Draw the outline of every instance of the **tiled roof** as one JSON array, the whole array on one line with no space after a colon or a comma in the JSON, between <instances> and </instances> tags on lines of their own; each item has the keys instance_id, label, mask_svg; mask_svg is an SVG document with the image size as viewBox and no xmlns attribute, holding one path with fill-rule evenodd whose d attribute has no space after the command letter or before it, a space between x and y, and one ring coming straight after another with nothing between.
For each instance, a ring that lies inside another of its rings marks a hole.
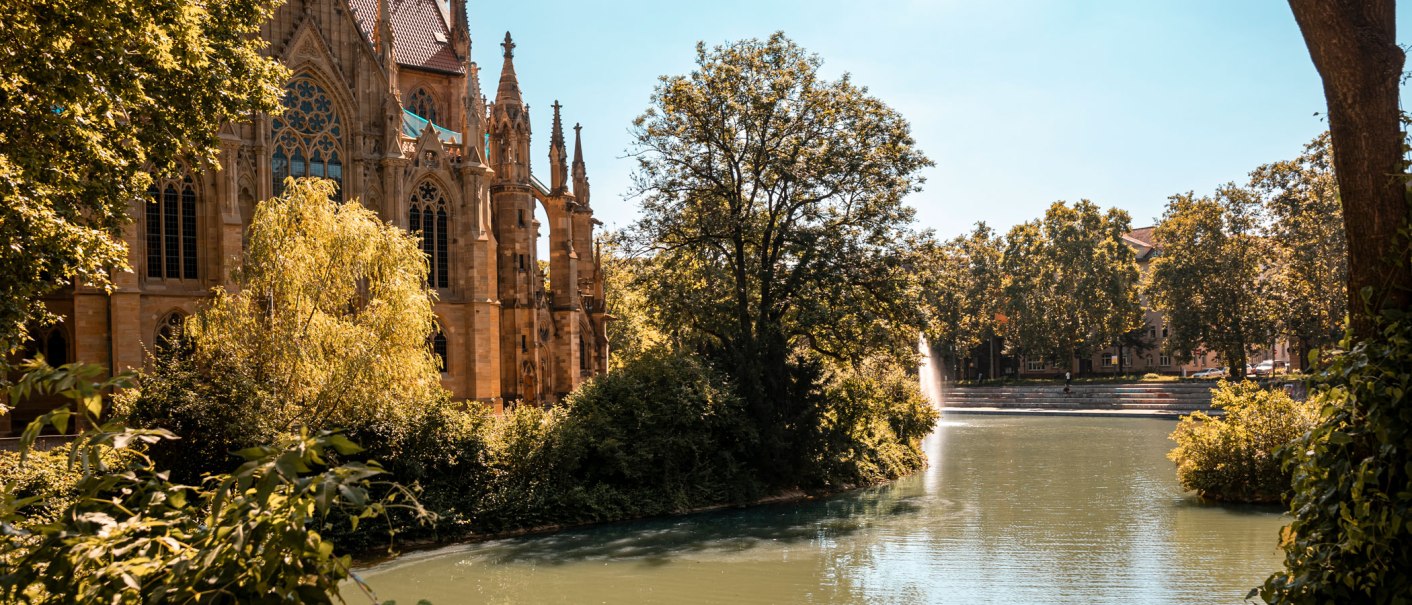
<instances>
[{"instance_id":1,"label":"tiled roof","mask_svg":"<svg viewBox=\"0 0 1412 605\"><path fill-rule=\"evenodd\" d=\"M1152 246L1152 233L1155 229L1155 226L1151 226L1135 229L1126 234L1127 237L1142 243L1148 246Z\"/></svg>"},{"instance_id":2,"label":"tiled roof","mask_svg":"<svg viewBox=\"0 0 1412 605\"><path fill-rule=\"evenodd\" d=\"M393 28L394 49L399 65L462 74L462 62L451 45L449 27L437 0L388 0ZM349 0L355 17L367 38L372 41L375 31L379 0Z\"/></svg>"}]
</instances>

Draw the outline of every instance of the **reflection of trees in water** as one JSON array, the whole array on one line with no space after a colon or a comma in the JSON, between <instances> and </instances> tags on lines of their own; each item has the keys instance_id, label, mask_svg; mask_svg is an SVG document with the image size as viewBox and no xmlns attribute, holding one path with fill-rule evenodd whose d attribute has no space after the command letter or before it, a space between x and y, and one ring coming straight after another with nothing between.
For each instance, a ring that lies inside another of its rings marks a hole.
<instances>
[{"instance_id":1,"label":"reflection of trees in water","mask_svg":"<svg viewBox=\"0 0 1412 605\"><path fill-rule=\"evenodd\" d=\"M487 563L557 565L592 559L638 559L649 565L661 565L681 556L696 553L741 552L764 544L799 545L815 542L825 545L891 517L916 514L923 509L914 499L884 486L813 502L777 504L667 518L628 522L493 543L480 553Z\"/></svg>"}]
</instances>

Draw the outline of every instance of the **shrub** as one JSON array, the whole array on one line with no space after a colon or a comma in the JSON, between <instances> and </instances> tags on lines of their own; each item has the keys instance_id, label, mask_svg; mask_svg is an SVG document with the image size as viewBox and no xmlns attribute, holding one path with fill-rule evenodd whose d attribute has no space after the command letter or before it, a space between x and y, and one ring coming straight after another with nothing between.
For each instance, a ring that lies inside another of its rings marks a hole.
<instances>
[{"instance_id":1,"label":"shrub","mask_svg":"<svg viewBox=\"0 0 1412 605\"><path fill-rule=\"evenodd\" d=\"M921 439L931 431L939 415L921 393L917 380L894 365L873 362L857 370L840 373L824 393L825 407L816 428L809 480L818 486L852 486L872 484L902 476L923 466L925 462L920 446Z\"/></svg>"},{"instance_id":2,"label":"shrub","mask_svg":"<svg viewBox=\"0 0 1412 605\"><path fill-rule=\"evenodd\" d=\"M1406 603L1412 588L1412 488L1412 401L1412 317L1392 310L1378 320L1377 335L1329 358L1329 364L1311 379L1312 403L1321 413L1317 427L1287 452L1295 494L1289 506L1294 520L1284 531L1285 570L1268 579L1258 593L1270 603Z\"/></svg>"},{"instance_id":3,"label":"shrub","mask_svg":"<svg viewBox=\"0 0 1412 605\"><path fill-rule=\"evenodd\" d=\"M1158 380L1162 379L1162 375L1155 373L1147 373L1142 376L1142 380Z\"/></svg>"},{"instance_id":4,"label":"shrub","mask_svg":"<svg viewBox=\"0 0 1412 605\"><path fill-rule=\"evenodd\" d=\"M336 555L334 547L318 533L333 519L345 516L358 519L384 514L390 503L370 496L371 478L381 473L377 466L354 463L325 468L328 456L356 454L358 447L341 435L326 433L283 438L276 446L251 448L240 453L246 461L232 473L213 475L197 487L173 482L134 446L175 437L161 429L133 429L116 422L101 423L101 393L123 381L93 382L103 369L75 364L55 369L36 363L10 392L10 400L24 400L30 393L61 394L74 400L76 409L60 408L36 420L25 431L21 447L21 466L45 462L45 469L56 469L54 455L33 456L27 449L45 424L63 431L75 416L82 420L65 468L48 489L65 497L60 503L21 497L24 482L6 482L0 505L0 522L7 528L0 537L0 598L7 602L46 603L333 602L340 582L349 577L350 557ZM35 517L58 510L51 523L34 523Z\"/></svg>"},{"instance_id":5,"label":"shrub","mask_svg":"<svg viewBox=\"0 0 1412 605\"><path fill-rule=\"evenodd\" d=\"M1290 489L1291 473L1282 467L1279 451L1298 439L1316 423L1318 410L1314 403L1295 401L1282 390L1266 390L1250 380L1237 383L1221 381L1213 391L1212 405L1225 411L1224 417L1213 417L1199 411L1183 418L1170 437L1178 444L1167 456L1176 463L1178 480L1184 489L1193 490L1204 498L1227 501L1252 502L1279 502Z\"/></svg>"},{"instance_id":6,"label":"shrub","mask_svg":"<svg viewBox=\"0 0 1412 605\"><path fill-rule=\"evenodd\" d=\"M586 485L604 484L633 495L635 512L651 514L740 499L757 493L759 489L749 470L758 437L746 415L743 402L723 378L697 358L660 349L645 352L620 369L588 383L565 399L566 414L562 442L569 473Z\"/></svg>"}]
</instances>

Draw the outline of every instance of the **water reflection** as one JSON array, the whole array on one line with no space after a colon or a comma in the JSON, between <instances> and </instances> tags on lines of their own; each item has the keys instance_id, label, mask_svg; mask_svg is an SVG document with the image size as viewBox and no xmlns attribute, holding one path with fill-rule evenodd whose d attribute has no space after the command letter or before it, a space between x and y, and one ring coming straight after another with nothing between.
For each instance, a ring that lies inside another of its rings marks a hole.
<instances>
[{"instance_id":1,"label":"water reflection","mask_svg":"<svg viewBox=\"0 0 1412 605\"><path fill-rule=\"evenodd\" d=\"M1160 420L972 416L946 419L924 445L933 464L924 472L889 486L821 501L610 525L546 536L455 547L412 555L363 572L382 598L411 604L424 597L435 603L491 602L616 603L1235 603L1280 562L1275 547L1281 519L1276 509L1203 506L1177 489L1165 454L1172 422Z\"/></svg>"}]
</instances>

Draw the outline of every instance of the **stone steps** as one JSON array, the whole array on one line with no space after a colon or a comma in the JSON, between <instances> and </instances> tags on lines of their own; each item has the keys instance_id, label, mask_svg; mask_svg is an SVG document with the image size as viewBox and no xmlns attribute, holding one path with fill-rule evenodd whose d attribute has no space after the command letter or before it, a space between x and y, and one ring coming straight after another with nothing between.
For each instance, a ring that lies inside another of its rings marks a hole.
<instances>
[{"instance_id":1,"label":"stone steps","mask_svg":"<svg viewBox=\"0 0 1412 605\"><path fill-rule=\"evenodd\" d=\"M992 408L998 410L1125 410L1182 413L1210 410L1210 384L1126 385L1074 385L1066 395L1061 382L1050 385L1000 386L994 387L961 387L943 388L942 408Z\"/></svg>"}]
</instances>

